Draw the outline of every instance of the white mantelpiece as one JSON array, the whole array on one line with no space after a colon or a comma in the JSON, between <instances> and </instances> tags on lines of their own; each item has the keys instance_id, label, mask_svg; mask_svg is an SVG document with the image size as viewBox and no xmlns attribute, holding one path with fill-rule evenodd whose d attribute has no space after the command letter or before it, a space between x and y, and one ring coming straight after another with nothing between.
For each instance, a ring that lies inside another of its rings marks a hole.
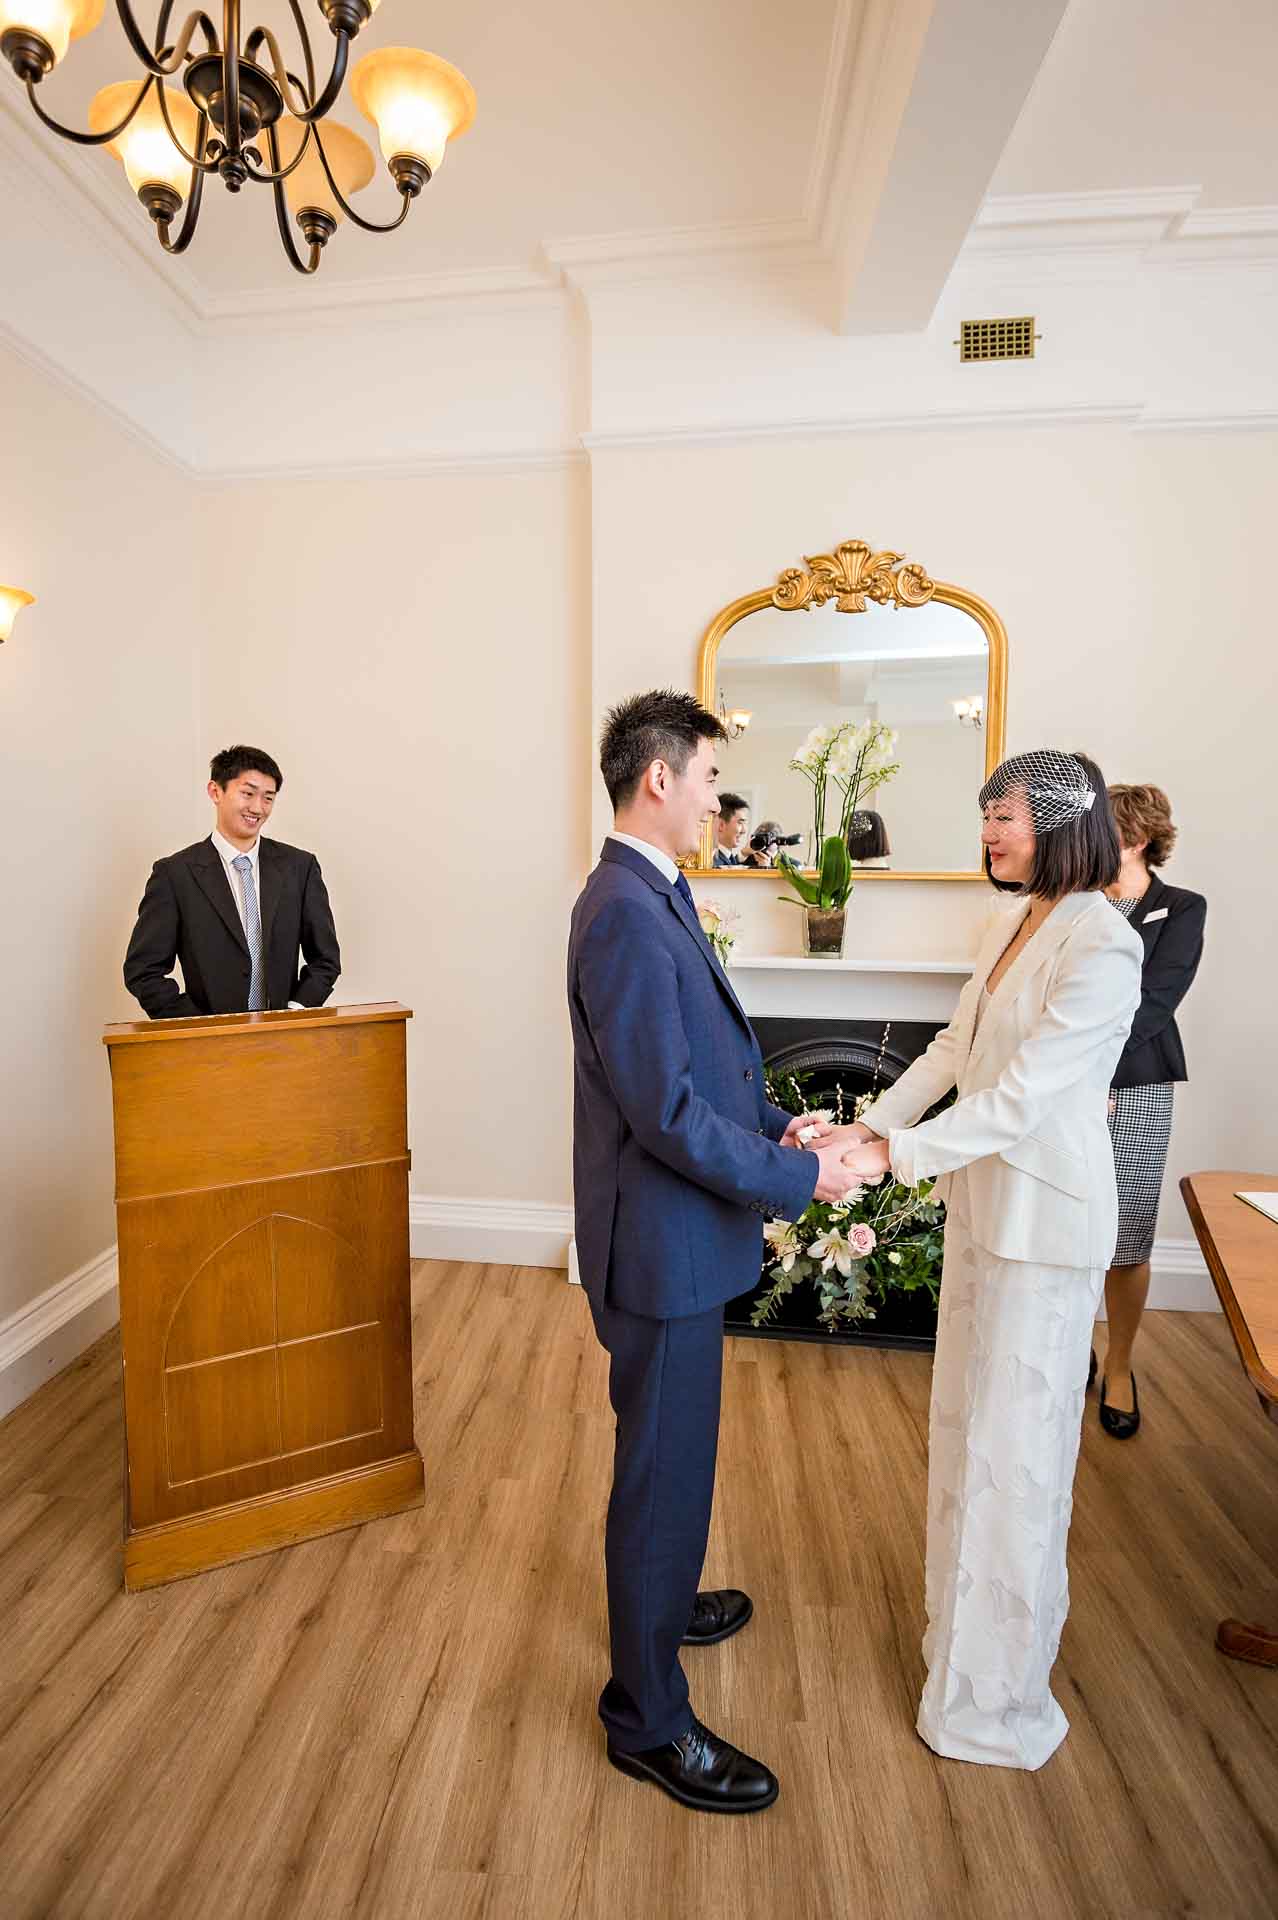
<instances>
[{"instance_id":1,"label":"white mantelpiece","mask_svg":"<svg viewBox=\"0 0 1278 1920\"><path fill-rule=\"evenodd\" d=\"M753 1017L811 1017L949 1020L963 983L971 971L972 961L955 958L876 960L861 958L817 959L791 955L747 955L733 956L729 975L744 1009Z\"/></svg>"}]
</instances>

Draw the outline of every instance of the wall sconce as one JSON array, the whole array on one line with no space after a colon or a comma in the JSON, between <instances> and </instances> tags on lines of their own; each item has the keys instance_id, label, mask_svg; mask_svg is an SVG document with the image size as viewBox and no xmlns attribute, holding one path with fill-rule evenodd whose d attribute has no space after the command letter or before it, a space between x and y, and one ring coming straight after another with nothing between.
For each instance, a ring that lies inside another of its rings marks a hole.
<instances>
[{"instance_id":1,"label":"wall sconce","mask_svg":"<svg viewBox=\"0 0 1278 1920\"><path fill-rule=\"evenodd\" d=\"M20 589L0 585L0 642L7 641L10 637L15 619L24 608L34 603L34 596Z\"/></svg>"},{"instance_id":2,"label":"wall sconce","mask_svg":"<svg viewBox=\"0 0 1278 1920\"><path fill-rule=\"evenodd\" d=\"M718 717L730 741L737 739L748 729L752 719L752 710L735 709L726 711L722 689L720 689Z\"/></svg>"},{"instance_id":3,"label":"wall sconce","mask_svg":"<svg viewBox=\"0 0 1278 1920\"><path fill-rule=\"evenodd\" d=\"M957 700L952 703L955 716L961 724L981 728L983 723L983 696L974 695L964 699Z\"/></svg>"}]
</instances>

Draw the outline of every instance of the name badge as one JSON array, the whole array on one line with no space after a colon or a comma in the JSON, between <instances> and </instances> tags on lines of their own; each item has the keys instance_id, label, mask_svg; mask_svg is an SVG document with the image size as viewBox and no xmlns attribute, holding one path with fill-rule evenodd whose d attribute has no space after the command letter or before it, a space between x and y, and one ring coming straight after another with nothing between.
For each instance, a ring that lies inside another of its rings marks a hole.
<instances>
[{"instance_id":1,"label":"name badge","mask_svg":"<svg viewBox=\"0 0 1278 1920\"><path fill-rule=\"evenodd\" d=\"M1166 917L1169 910L1165 908L1152 911L1144 917L1142 924L1148 924Z\"/></svg>"}]
</instances>

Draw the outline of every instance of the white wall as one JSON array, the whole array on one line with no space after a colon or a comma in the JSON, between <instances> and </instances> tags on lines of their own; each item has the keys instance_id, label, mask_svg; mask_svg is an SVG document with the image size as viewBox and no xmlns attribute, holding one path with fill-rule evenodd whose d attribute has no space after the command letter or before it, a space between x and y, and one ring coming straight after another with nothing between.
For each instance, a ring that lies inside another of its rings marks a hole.
<instances>
[{"instance_id":1,"label":"white wall","mask_svg":"<svg viewBox=\"0 0 1278 1920\"><path fill-rule=\"evenodd\" d=\"M399 999L414 1008L409 1053L413 1193L568 1204L570 1073L563 970L567 915L588 864L587 477L581 466L533 472L242 484L214 489L211 508L221 547L235 558L216 580L200 664L202 752L242 739L268 748L286 775L271 834L317 852L332 897L344 962L335 1000Z\"/></svg>"},{"instance_id":2,"label":"white wall","mask_svg":"<svg viewBox=\"0 0 1278 1920\"><path fill-rule=\"evenodd\" d=\"M198 620L191 589L200 565L199 488L136 443L101 413L0 347L0 580L38 594L0 653L0 1000L3 1010L4 1097L0 1111L0 1325L114 1242L109 1074L100 1036L103 1023L137 1015L121 979L121 960L144 879L154 855L192 838L198 825L194 667Z\"/></svg>"}]
</instances>

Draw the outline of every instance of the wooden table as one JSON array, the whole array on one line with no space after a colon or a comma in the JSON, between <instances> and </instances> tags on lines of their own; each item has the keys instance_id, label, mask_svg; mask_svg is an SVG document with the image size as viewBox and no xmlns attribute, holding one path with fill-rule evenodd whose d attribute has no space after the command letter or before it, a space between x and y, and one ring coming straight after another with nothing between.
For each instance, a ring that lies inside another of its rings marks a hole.
<instances>
[{"instance_id":1,"label":"wooden table","mask_svg":"<svg viewBox=\"0 0 1278 1920\"><path fill-rule=\"evenodd\" d=\"M1239 1191L1278 1194L1277 1175L1235 1171L1212 1171L1185 1176L1181 1181L1181 1192L1239 1352L1240 1361L1267 1417L1278 1422L1278 1225L1235 1196ZM1267 1666L1278 1666L1278 1631L1230 1619L1220 1622L1216 1642L1223 1652Z\"/></svg>"}]
</instances>

